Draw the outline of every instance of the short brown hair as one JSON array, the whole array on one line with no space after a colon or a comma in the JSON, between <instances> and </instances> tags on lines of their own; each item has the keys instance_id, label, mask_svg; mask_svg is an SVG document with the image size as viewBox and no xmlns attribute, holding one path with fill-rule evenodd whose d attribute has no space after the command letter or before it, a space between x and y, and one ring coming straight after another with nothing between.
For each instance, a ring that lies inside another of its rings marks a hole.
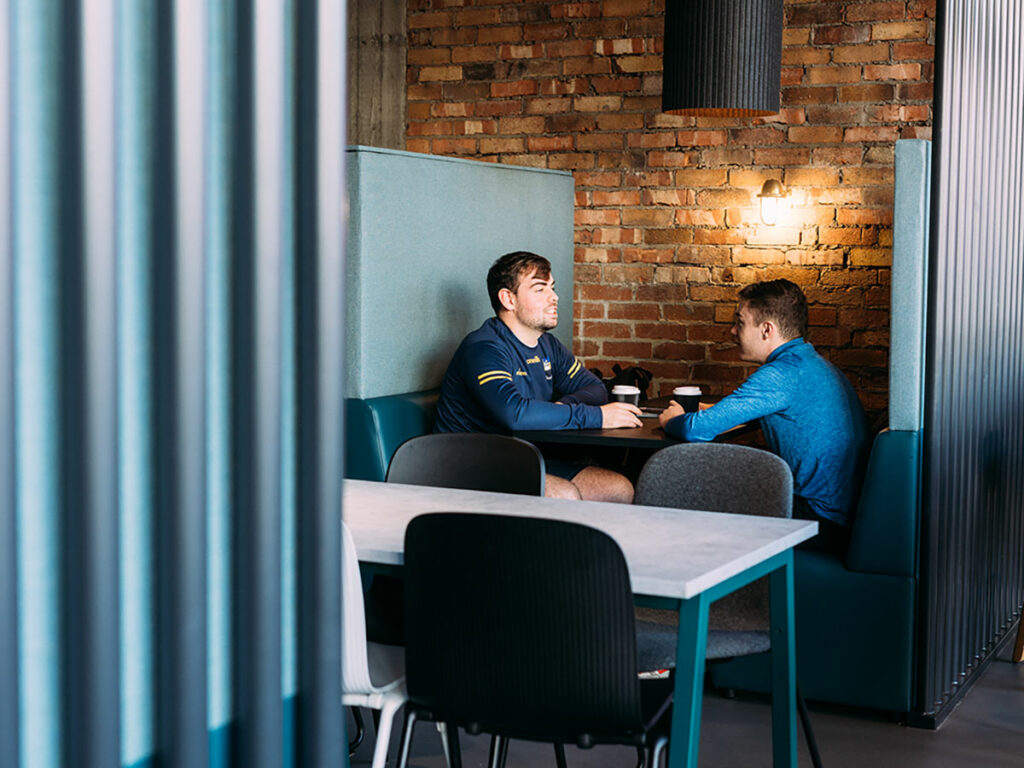
<instances>
[{"instance_id":1,"label":"short brown hair","mask_svg":"<svg viewBox=\"0 0 1024 768\"><path fill-rule=\"evenodd\" d=\"M748 285L739 292L739 300L746 303L757 324L771 319L778 327L780 333L786 340L806 335L808 313L806 297L797 285L785 278Z\"/></svg>"},{"instance_id":2,"label":"short brown hair","mask_svg":"<svg viewBox=\"0 0 1024 768\"><path fill-rule=\"evenodd\" d=\"M487 285L489 298L496 315L503 309L498 296L499 291L504 288L515 293L522 279L535 272L537 277L544 280L550 279L551 263L545 258L534 253L522 251L506 253L497 259L491 267L487 276Z\"/></svg>"}]
</instances>

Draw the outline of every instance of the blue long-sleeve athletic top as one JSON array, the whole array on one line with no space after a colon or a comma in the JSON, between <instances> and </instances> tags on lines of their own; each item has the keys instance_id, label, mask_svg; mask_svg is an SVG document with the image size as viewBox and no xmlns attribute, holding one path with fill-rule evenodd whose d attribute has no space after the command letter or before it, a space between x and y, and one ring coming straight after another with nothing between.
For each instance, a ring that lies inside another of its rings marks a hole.
<instances>
[{"instance_id":1,"label":"blue long-sleeve athletic top","mask_svg":"<svg viewBox=\"0 0 1024 768\"><path fill-rule=\"evenodd\" d=\"M706 441L735 426L758 419L769 447L789 465L793 474L795 496L802 497L816 514L842 525L850 525L867 445L866 417L856 394L846 377L801 338L789 341L774 350L765 363L731 394L706 410L679 416L666 424L666 432L675 438L693 442Z\"/></svg>"},{"instance_id":2,"label":"blue long-sleeve athletic top","mask_svg":"<svg viewBox=\"0 0 1024 768\"><path fill-rule=\"evenodd\" d=\"M603 383L591 373L553 335L543 333L534 348L524 345L498 318L490 318L477 330L467 336L456 351L443 380L438 406L435 430L439 432L473 432L506 433L517 430L546 429L601 428L602 416L599 406L607 402L607 392Z\"/></svg>"}]
</instances>

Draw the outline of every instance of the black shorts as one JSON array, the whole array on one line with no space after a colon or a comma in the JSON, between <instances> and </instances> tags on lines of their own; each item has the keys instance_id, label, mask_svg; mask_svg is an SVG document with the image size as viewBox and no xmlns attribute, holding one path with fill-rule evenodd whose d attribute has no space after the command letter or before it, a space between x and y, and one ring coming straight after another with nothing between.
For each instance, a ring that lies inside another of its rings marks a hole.
<instances>
[{"instance_id":1,"label":"black shorts","mask_svg":"<svg viewBox=\"0 0 1024 768\"><path fill-rule=\"evenodd\" d=\"M545 469L546 473L570 481L584 469L591 464L587 462L545 458Z\"/></svg>"}]
</instances>

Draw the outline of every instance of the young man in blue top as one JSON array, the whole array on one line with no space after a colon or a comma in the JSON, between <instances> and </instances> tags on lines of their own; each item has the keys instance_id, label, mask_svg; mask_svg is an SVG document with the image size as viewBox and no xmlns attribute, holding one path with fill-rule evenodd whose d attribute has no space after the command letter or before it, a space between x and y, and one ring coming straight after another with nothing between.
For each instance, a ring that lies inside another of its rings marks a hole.
<instances>
[{"instance_id":1,"label":"young man in blue top","mask_svg":"<svg viewBox=\"0 0 1024 768\"><path fill-rule=\"evenodd\" d=\"M451 361L442 384L435 429L439 432L485 432L506 434L516 430L610 428L640 426L639 409L628 403L609 403L604 385L549 332L558 324L558 300L548 260L530 252L513 252L500 257L490 268L487 279L489 296L496 315L464 339ZM630 503L633 496L632 484L622 475L600 467L571 462L546 461L545 496Z\"/></svg>"},{"instance_id":2,"label":"young man in blue top","mask_svg":"<svg viewBox=\"0 0 1024 768\"><path fill-rule=\"evenodd\" d=\"M845 552L867 448L867 422L859 400L847 378L803 340L807 324L807 301L799 287L785 279L752 284L741 290L732 333L738 343L741 360L762 364L739 388L716 404L686 415L677 403L672 403L659 418L668 435L687 441L709 441L722 432L740 424L758 419L770 449L786 461L794 475L794 516L819 521L819 533L811 547Z\"/></svg>"}]
</instances>

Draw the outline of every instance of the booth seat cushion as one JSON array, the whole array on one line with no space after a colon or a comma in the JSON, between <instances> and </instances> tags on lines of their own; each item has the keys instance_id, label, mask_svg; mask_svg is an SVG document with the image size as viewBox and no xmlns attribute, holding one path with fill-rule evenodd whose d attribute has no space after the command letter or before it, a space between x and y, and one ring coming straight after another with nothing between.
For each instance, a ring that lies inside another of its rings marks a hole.
<instances>
[{"instance_id":1,"label":"booth seat cushion","mask_svg":"<svg viewBox=\"0 0 1024 768\"><path fill-rule=\"evenodd\" d=\"M420 391L366 399L346 399L345 452L345 476L354 479L383 481L391 458L397 448L409 438L429 433L433 430L439 389Z\"/></svg>"},{"instance_id":2,"label":"booth seat cushion","mask_svg":"<svg viewBox=\"0 0 1024 768\"><path fill-rule=\"evenodd\" d=\"M917 586L916 554L919 476L919 432L886 431L879 434L873 443L846 561L834 554L804 550L795 552L794 567L797 670L803 694L809 699L876 709L904 712L911 709L913 650ZM719 687L767 691L770 669L768 654L740 658L711 668L712 682Z\"/></svg>"},{"instance_id":3,"label":"booth seat cushion","mask_svg":"<svg viewBox=\"0 0 1024 768\"><path fill-rule=\"evenodd\" d=\"M829 554L811 551L797 551L795 559L795 608L798 678L803 694L809 699L866 708L904 712L911 709L914 630L915 582L913 578L853 572L845 568L839 559ZM769 692L770 662L768 654L743 657L711 667L710 674L715 687Z\"/></svg>"}]
</instances>

